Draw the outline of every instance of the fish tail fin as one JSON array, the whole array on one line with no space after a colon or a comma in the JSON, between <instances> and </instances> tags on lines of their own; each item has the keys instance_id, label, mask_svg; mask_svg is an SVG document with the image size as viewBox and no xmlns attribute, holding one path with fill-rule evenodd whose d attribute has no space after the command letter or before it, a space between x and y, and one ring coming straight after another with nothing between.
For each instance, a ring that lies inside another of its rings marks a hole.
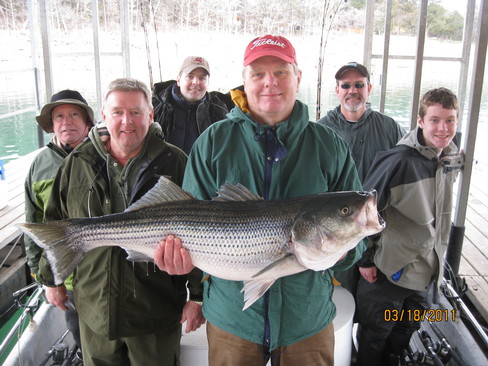
<instances>
[{"instance_id":1,"label":"fish tail fin","mask_svg":"<svg viewBox=\"0 0 488 366\"><path fill-rule=\"evenodd\" d=\"M81 247L66 229L72 224L71 220L65 220L63 221L55 221L47 224L35 223L24 223L16 225L23 233L27 235L40 247L45 250L47 258L49 261L54 277L55 284L58 285L62 284L66 278L70 275L81 261L85 253Z\"/></svg>"}]
</instances>

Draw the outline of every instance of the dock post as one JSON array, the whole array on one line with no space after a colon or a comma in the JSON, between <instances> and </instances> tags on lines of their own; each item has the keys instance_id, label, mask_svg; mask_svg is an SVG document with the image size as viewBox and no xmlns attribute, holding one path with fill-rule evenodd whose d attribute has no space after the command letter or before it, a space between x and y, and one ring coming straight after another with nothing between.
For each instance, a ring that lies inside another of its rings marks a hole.
<instances>
[{"instance_id":1,"label":"dock post","mask_svg":"<svg viewBox=\"0 0 488 366\"><path fill-rule=\"evenodd\" d=\"M452 272L451 274L447 272L448 270L444 270L444 278L450 278L452 273L457 278L459 274L460 260L462 251L465 229L464 225L463 227L456 226L452 223L451 227L448 245L445 260L449 265Z\"/></svg>"}]
</instances>

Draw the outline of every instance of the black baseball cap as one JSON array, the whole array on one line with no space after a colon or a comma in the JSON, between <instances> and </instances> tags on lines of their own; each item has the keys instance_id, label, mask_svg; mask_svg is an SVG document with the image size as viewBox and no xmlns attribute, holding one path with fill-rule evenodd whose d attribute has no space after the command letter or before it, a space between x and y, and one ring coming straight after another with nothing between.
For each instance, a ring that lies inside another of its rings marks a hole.
<instances>
[{"instance_id":1,"label":"black baseball cap","mask_svg":"<svg viewBox=\"0 0 488 366\"><path fill-rule=\"evenodd\" d=\"M367 77L369 83L370 79L370 76L368 71L366 67L363 65L356 62L349 62L348 64L344 65L336 72L335 77L336 80L340 80L341 76L346 72L351 70L355 70L362 74L365 77Z\"/></svg>"}]
</instances>

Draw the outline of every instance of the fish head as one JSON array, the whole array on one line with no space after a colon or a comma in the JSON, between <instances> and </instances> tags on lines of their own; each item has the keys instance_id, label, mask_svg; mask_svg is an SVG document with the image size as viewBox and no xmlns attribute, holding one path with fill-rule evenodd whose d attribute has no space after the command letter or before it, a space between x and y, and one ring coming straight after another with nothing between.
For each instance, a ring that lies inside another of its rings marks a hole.
<instances>
[{"instance_id":1,"label":"fish head","mask_svg":"<svg viewBox=\"0 0 488 366\"><path fill-rule=\"evenodd\" d=\"M348 251L355 247L363 238L377 233L383 230L386 222L379 216L377 209L377 195L375 190L368 192L353 191L345 192L333 192L316 195L312 197L294 223L292 230L290 247L300 263L306 268L318 271L326 269L332 266Z\"/></svg>"}]
</instances>

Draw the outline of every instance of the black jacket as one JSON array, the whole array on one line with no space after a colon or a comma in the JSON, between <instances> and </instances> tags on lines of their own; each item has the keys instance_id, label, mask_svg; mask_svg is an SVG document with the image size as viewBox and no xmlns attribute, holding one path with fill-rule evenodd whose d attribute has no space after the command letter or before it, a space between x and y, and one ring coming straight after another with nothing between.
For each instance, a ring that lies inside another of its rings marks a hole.
<instances>
[{"instance_id":1,"label":"black jacket","mask_svg":"<svg viewBox=\"0 0 488 366\"><path fill-rule=\"evenodd\" d=\"M229 94L225 94L215 91L207 92L200 102L192 106L185 103L179 103L173 96L173 87L178 88L174 80L156 83L153 88L153 94L152 101L154 108L154 121L160 124L166 140L167 141L179 147L188 154L196 138L207 128L213 123L226 118L226 115L234 105Z\"/></svg>"}]
</instances>

